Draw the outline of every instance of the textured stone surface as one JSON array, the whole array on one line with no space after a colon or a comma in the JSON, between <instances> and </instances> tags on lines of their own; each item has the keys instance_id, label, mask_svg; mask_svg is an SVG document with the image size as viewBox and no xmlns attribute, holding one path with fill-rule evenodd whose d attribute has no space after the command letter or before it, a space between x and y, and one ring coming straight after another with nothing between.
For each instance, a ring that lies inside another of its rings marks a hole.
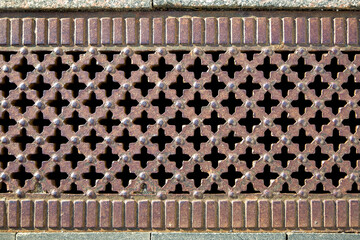
<instances>
[{"instance_id":1,"label":"textured stone surface","mask_svg":"<svg viewBox=\"0 0 360 240\"><path fill-rule=\"evenodd\" d=\"M0 233L0 240L15 240L15 233Z\"/></svg>"},{"instance_id":2,"label":"textured stone surface","mask_svg":"<svg viewBox=\"0 0 360 240\"><path fill-rule=\"evenodd\" d=\"M68 233L19 233L15 236L17 240L65 240L63 239L70 240L126 240L150 240L150 233L111 233L107 232L87 233L72 233L66 232ZM2 240L1 236L0 240Z\"/></svg>"},{"instance_id":3,"label":"textured stone surface","mask_svg":"<svg viewBox=\"0 0 360 240\"><path fill-rule=\"evenodd\" d=\"M317 234L314 233L288 233L288 240L341 240L355 240L360 239L360 234L340 233Z\"/></svg>"},{"instance_id":4,"label":"textured stone surface","mask_svg":"<svg viewBox=\"0 0 360 240\"><path fill-rule=\"evenodd\" d=\"M151 240L185 240L189 239L194 240L286 240L286 233L152 233Z\"/></svg>"},{"instance_id":5,"label":"textured stone surface","mask_svg":"<svg viewBox=\"0 0 360 240\"><path fill-rule=\"evenodd\" d=\"M111 9L116 10L137 9L150 8L152 5L152 0L60 0L56 1L40 0L2 0L0 3L0 9L15 10L42 10L40 9L49 10L87 10L85 9L94 10L99 9L106 10Z\"/></svg>"},{"instance_id":6,"label":"textured stone surface","mask_svg":"<svg viewBox=\"0 0 360 240\"><path fill-rule=\"evenodd\" d=\"M194 7L215 8L234 8L238 7L251 8L284 8L360 8L360 0L317 0L319 1L311 0L291 0L293 1L285 0L195 0L153 0L154 7L181 8L189 7L190 8Z\"/></svg>"}]
</instances>

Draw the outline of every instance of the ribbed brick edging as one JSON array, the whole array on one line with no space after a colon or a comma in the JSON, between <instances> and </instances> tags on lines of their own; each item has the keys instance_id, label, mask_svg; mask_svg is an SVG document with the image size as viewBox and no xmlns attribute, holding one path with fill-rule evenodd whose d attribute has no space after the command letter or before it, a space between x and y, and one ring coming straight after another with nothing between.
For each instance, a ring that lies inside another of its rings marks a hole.
<instances>
[{"instance_id":1,"label":"ribbed brick edging","mask_svg":"<svg viewBox=\"0 0 360 240\"><path fill-rule=\"evenodd\" d=\"M84 46L91 45L95 46L150 45L206 45L210 46L221 45L253 46L258 45L311 45L318 46L323 45L327 46L334 45L344 46L351 45L359 45L359 19L342 17L296 17L217 17L149 17L143 18L123 17L103 18L0 18L0 46L17 46L21 45L30 46L36 45L41 46L53 45L60 46Z\"/></svg>"},{"instance_id":2,"label":"ribbed brick edging","mask_svg":"<svg viewBox=\"0 0 360 240\"><path fill-rule=\"evenodd\" d=\"M251 230L266 229L354 229L360 228L359 199L347 200L236 200L231 201L227 200L141 200L137 201L133 200L36 200L23 199L25 200L16 200L0 201L0 229L7 229L122 229L140 229L175 230L179 229L194 230L210 230L229 229L238 230L247 229Z\"/></svg>"}]
</instances>

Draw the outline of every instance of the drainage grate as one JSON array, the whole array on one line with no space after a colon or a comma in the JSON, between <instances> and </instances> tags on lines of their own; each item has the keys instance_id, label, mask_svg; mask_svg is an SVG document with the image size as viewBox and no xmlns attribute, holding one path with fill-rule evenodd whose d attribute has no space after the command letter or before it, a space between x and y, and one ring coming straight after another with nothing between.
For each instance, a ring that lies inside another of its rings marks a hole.
<instances>
[{"instance_id":1,"label":"drainage grate","mask_svg":"<svg viewBox=\"0 0 360 240\"><path fill-rule=\"evenodd\" d=\"M119 193L123 195L154 194L164 197L169 194L191 194L199 198L202 194L227 194L233 198L242 193L261 193L266 196L282 193L296 193L303 197L313 193L331 193L339 197L348 192L359 193L357 178L357 165L360 155L357 145L359 139L357 129L360 122L358 107L359 98L356 93L360 86L357 82L359 55L355 52L341 52L336 49L329 52L309 52L302 47L293 52L279 52L266 49L260 52L251 52L230 48L226 51L205 52L197 47L190 51L168 51L164 48L159 48L155 51L135 52L128 47L119 52L99 51L92 49L88 52L39 52L35 51L1 52L3 71L1 84L2 102L1 122L2 192L15 192L21 195L27 192L46 192L55 195L62 193L85 193L92 197L99 193Z\"/></svg>"},{"instance_id":2,"label":"drainage grate","mask_svg":"<svg viewBox=\"0 0 360 240\"><path fill-rule=\"evenodd\" d=\"M0 18L6 27L0 34L0 197L0 229L97 229L218 230L303 229L356 231L360 227L359 170L360 151L359 146L359 76L358 20L353 12L345 18L343 13L310 13L294 18L285 12L277 12L283 17L262 16L263 12L253 12L255 17L239 16L239 12L206 12L203 17L194 12L160 13L145 13L139 20L130 11L119 17L117 13L107 13L110 17L90 18L84 13L79 13L79 18L48 18L51 13L43 13L44 17L29 15L37 18Z\"/></svg>"}]
</instances>

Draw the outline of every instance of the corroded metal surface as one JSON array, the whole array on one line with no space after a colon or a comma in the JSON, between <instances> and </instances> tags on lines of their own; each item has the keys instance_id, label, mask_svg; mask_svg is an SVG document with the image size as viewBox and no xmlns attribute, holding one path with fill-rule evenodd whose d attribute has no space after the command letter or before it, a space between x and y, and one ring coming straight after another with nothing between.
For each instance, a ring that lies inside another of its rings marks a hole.
<instances>
[{"instance_id":1,"label":"corroded metal surface","mask_svg":"<svg viewBox=\"0 0 360 240\"><path fill-rule=\"evenodd\" d=\"M205 17L107 18L50 18L0 19L8 27L0 33L1 50L0 55L1 126L0 193L8 200L0 201L0 227L7 229L156 229L239 230L280 229L357 230L359 226L359 131L359 87L358 19L337 15L333 18L325 17L272 18L258 17Z\"/></svg>"}]
</instances>

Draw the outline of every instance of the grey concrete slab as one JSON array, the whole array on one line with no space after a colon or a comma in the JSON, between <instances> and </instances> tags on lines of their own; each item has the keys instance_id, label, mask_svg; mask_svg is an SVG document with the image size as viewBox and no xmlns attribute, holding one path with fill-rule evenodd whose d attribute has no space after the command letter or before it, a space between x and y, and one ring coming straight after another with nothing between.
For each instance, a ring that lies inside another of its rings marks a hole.
<instances>
[{"instance_id":1,"label":"grey concrete slab","mask_svg":"<svg viewBox=\"0 0 360 240\"><path fill-rule=\"evenodd\" d=\"M44 0L2 0L0 3L0 9L5 10L94 10L98 9L105 10L115 10L138 9L144 9L152 7L152 0L95 0L58 0L54 1Z\"/></svg>"},{"instance_id":2,"label":"grey concrete slab","mask_svg":"<svg viewBox=\"0 0 360 240\"><path fill-rule=\"evenodd\" d=\"M288 233L288 240L356 240L360 239L360 234L342 233Z\"/></svg>"},{"instance_id":3,"label":"grey concrete slab","mask_svg":"<svg viewBox=\"0 0 360 240\"><path fill-rule=\"evenodd\" d=\"M151 240L286 240L286 234L284 233L151 233Z\"/></svg>"},{"instance_id":4,"label":"grey concrete slab","mask_svg":"<svg viewBox=\"0 0 360 240\"><path fill-rule=\"evenodd\" d=\"M163 8L240 8L255 8L259 9L274 8L278 9L287 8L308 8L306 9L317 8L323 9L330 8L345 9L360 8L360 0L289 0L224 0L153 0L153 6Z\"/></svg>"},{"instance_id":5,"label":"grey concrete slab","mask_svg":"<svg viewBox=\"0 0 360 240\"><path fill-rule=\"evenodd\" d=\"M16 233L0 233L0 240L15 240L16 238Z\"/></svg>"},{"instance_id":6,"label":"grey concrete slab","mask_svg":"<svg viewBox=\"0 0 360 240\"><path fill-rule=\"evenodd\" d=\"M121 233L111 232L100 232L86 233L82 232L82 233L71 232L61 233L62 232L56 233L49 233L43 232L45 233L18 233L16 236L16 240L73 240L150 240L150 233L137 233L125 232Z\"/></svg>"}]
</instances>

